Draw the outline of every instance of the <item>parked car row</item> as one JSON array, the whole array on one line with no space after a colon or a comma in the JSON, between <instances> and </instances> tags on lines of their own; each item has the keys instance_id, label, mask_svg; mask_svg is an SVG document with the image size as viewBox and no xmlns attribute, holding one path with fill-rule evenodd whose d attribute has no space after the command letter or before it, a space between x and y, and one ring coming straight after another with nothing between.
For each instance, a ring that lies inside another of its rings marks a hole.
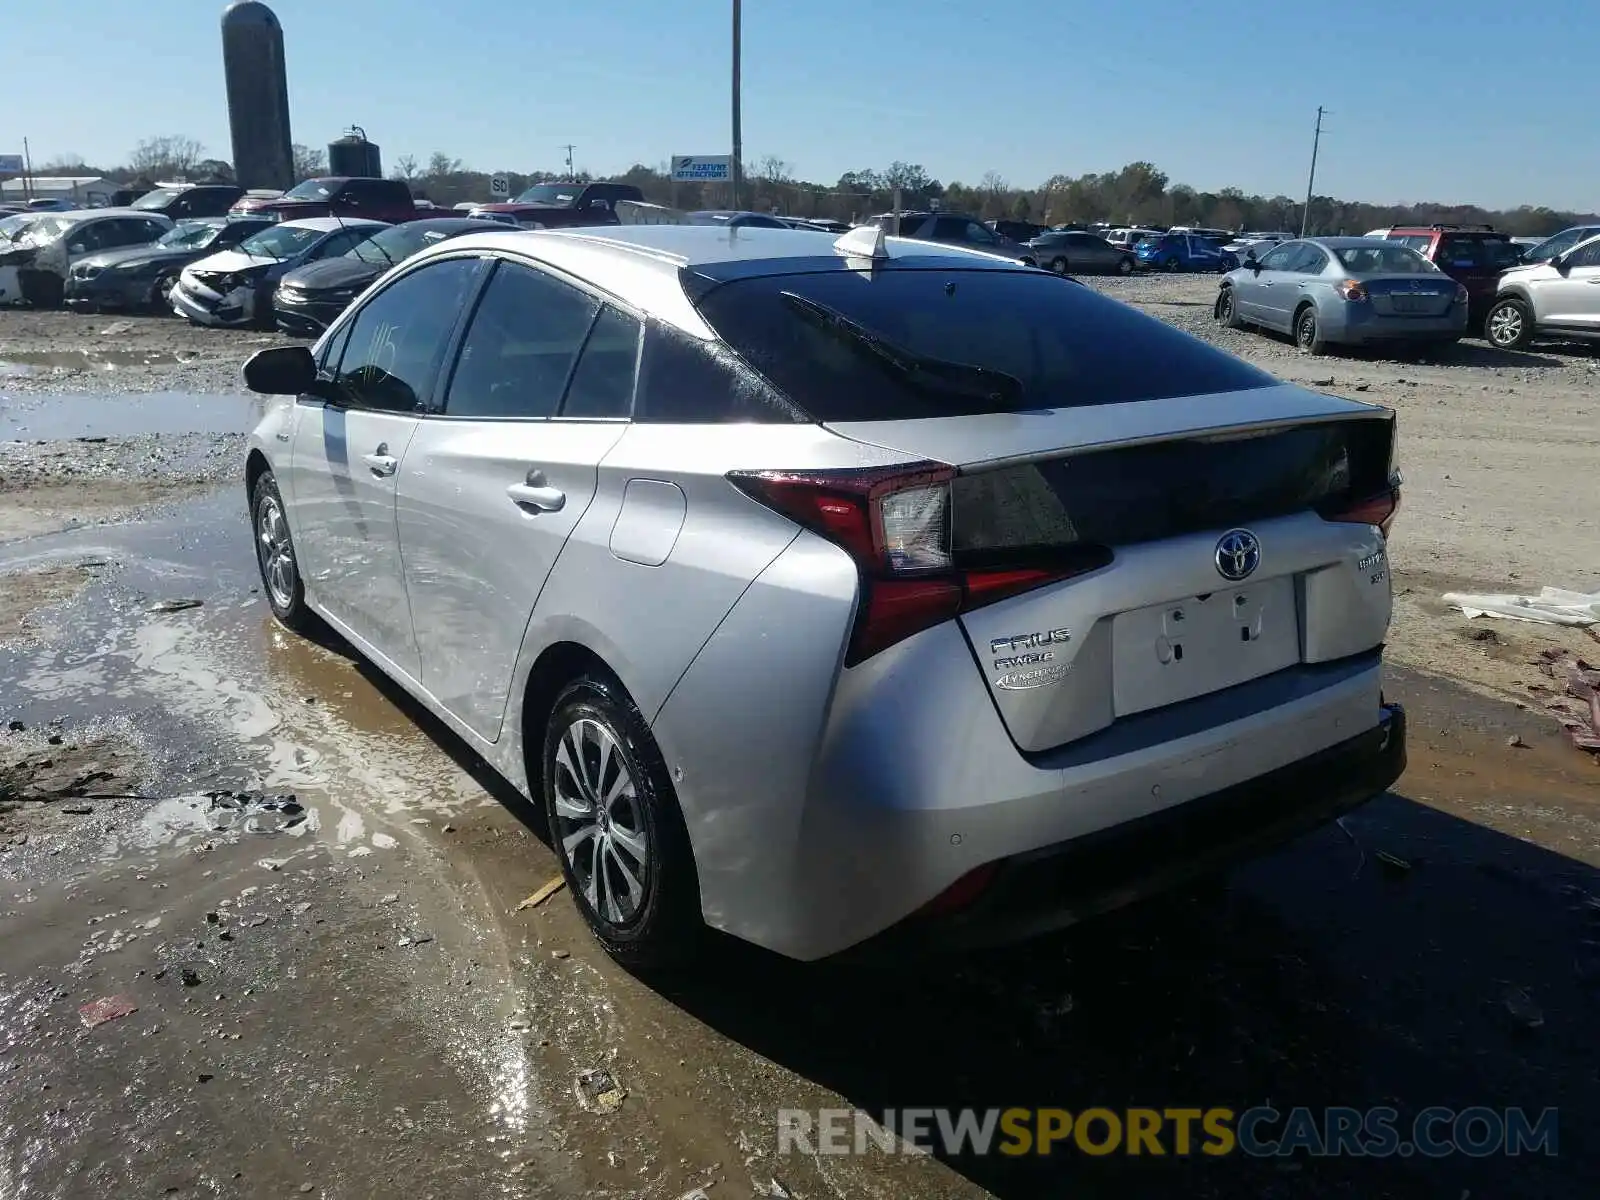
<instances>
[{"instance_id":1,"label":"parked car row","mask_svg":"<svg viewBox=\"0 0 1600 1200\"><path fill-rule=\"evenodd\" d=\"M1213 310L1217 320L1233 328L1252 326L1290 334L1303 352L1320 353L1330 344L1404 343L1441 345L1479 334L1499 349L1521 349L1539 338L1600 339L1600 227L1573 227L1525 250L1508 236L1487 226L1435 224L1424 227L1395 227L1356 238L1308 238L1279 243L1260 255L1252 248L1242 265L1223 278Z\"/></svg>"}]
</instances>

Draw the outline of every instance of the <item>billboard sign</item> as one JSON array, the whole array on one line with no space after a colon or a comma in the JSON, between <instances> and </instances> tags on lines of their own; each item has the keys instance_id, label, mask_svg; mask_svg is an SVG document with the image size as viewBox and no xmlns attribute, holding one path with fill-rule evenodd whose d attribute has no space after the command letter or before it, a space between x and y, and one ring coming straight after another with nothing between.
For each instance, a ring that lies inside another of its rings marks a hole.
<instances>
[{"instance_id":1,"label":"billboard sign","mask_svg":"<svg viewBox=\"0 0 1600 1200\"><path fill-rule=\"evenodd\" d=\"M674 155L671 159L671 178L673 182L728 182L731 175L731 155Z\"/></svg>"},{"instance_id":2,"label":"billboard sign","mask_svg":"<svg viewBox=\"0 0 1600 1200\"><path fill-rule=\"evenodd\" d=\"M25 168L23 155L18 154L0 154L0 174L22 174Z\"/></svg>"}]
</instances>

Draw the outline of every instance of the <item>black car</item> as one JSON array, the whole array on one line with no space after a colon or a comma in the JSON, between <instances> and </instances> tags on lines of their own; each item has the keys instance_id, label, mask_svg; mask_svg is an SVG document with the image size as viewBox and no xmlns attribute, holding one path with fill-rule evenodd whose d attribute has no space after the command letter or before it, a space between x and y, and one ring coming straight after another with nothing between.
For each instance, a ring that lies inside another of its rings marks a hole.
<instances>
[{"instance_id":1,"label":"black car","mask_svg":"<svg viewBox=\"0 0 1600 1200\"><path fill-rule=\"evenodd\" d=\"M64 300L68 307L81 311L150 309L167 313L166 294L184 267L216 252L237 246L240 242L274 223L262 218L229 219L220 217L182 222L154 243L92 254L74 263L65 287Z\"/></svg>"},{"instance_id":2,"label":"black car","mask_svg":"<svg viewBox=\"0 0 1600 1200\"><path fill-rule=\"evenodd\" d=\"M1037 254L1030 247L995 232L972 217L949 212L903 211L898 218L899 236L960 246L1013 258L1027 265L1037 265ZM869 223L878 225L887 234L895 234L896 219L894 214L882 214L868 219Z\"/></svg>"},{"instance_id":3,"label":"black car","mask_svg":"<svg viewBox=\"0 0 1600 1200\"><path fill-rule=\"evenodd\" d=\"M274 301L275 320L281 331L295 336L318 337L348 304L388 269L433 243L474 232L507 232L507 226L499 221L469 217L445 217L415 220L383 230L348 251L290 270L279 282Z\"/></svg>"},{"instance_id":4,"label":"black car","mask_svg":"<svg viewBox=\"0 0 1600 1200\"><path fill-rule=\"evenodd\" d=\"M224 216L245 193L245 189L234 184L210 183L182 185L160 188L148 192L131 201L130 207L144 211L159 212L177 221Z\"/></svg>"}]
</instances>

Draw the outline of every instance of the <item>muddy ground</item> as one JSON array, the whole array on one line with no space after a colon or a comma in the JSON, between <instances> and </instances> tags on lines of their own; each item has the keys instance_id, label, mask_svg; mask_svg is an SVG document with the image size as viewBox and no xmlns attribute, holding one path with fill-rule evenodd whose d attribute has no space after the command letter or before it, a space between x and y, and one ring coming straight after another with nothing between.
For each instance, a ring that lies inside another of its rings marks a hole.
<instances>
[{"instance_id":1,"label":"muddy ground","mask_svg":"<svg viewBox=\"0 0 1600 1200\"><path fill-rule=\"evenodd\" d=\"M1301 357L1288 345L1210 326L1214 280L1157 278L1098 285L1285 377L1398 408L1407 497L1392 549L1397 596L1390 690L1410 708L1412 765L1393 793L1204 893L1168 898L1024 948L895 970L796 966L728 945L692 977L644 983L597 954L564 896L517 908L557 871L538 817L445 731L339 645L307 643L276 628L259 596L238 481L242 437L259 408L237 392L238 363L267 336L195 330L173 321L0 312L0 1198L132 1196L539 1196L739 1197L1324 1196L1593 1196L1599 1183L1600 1047L1592 1021L1600 984L1600 769L1562 740L1538 693L1540 648L1600 649L1581 635L1465 620L1437 600L1446 588L1600 587L1600 530L1585 512L1600 462L1600 358L1564 349L1506 356L1467 342L1444 362ZM778 1155L778 1109L1268 1104L1559 1108L1560 1152L1552 1157L1249 1160Z\"/></svg>"}]
</instances>

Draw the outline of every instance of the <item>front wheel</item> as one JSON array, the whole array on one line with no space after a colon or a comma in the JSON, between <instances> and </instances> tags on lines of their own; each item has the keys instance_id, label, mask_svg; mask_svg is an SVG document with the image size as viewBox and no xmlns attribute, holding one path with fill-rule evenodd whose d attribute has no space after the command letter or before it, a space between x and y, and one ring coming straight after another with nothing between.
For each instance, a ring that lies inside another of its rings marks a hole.
<instances>
[{"instance_id":1,"label":"front wheel","mask_svg":"<svg viewBox=\"0 0 1600 1200\"><path fill-rule=\"evenodd\" d=\"M298 564L282 498L273 474L269 469L258 478L251 493L251 518L255 539L258 567L270 609L277 620L292 631L304 634L311 630L316 618L305 602L303 583L298 571Z\"/></svg>"},{"instance_id":2,"label":"front wheel","mask_svg":"<svg viewBox=\"0 0 1600 1200\"><path fill-rule=\"evenodd\" d=\"M1294 327L1296 344L1300 351L1313 356L1323 354L1326 349L1326 343L1321 332L1315 308L1308 305L1300 310L1296 315Z\"/></svg>"},{"instance_id":3,"label":"front wheel","mask_svg":"<svg viewBox=\"0 0 1600 1200\"><path fill-rule=\"evenodd\" d=\"M1484 336L1489 343L1499 349L1511 350L1524 348L1532 342L1535 331L1535 321L1527 305L1519 299L1507 298L1497 301L1490 309L1484 321Z\"/></svg>"},{"instance_id":4,"label":"front wheel","mask_svg":"<svg viewBox=\"0 0 1600 1200\"><path fill-rule=\"evenodd\" d=\"M1180 261L1175 257L1168 257L1163 264L1165 270L1170 273L1177 273L1180 269Z\"/></svg>"},{"instance_id":5,"label":"front wheel","mask_svg":"<svg viewBox=\"0 0 1600 1200\"><path fill-rule=\"evenodd\" d=\"M660 750L637 707L616 682L600 673L578 678L560 693L548 722L543 749L543 794L551 840L580 914L604 949L626 967L662 968L689 958L703 932L695 866L684 822Z\"/></svg>"},{"instance_id":6,"label":"front wheel","mask_svg":"<svg viewBox=\"0 0 1600 1200\"><path fill-rule=\"evenodd\" d=\"M1226 328L1238 330L1242 326L1237 314L1232 288L1225 286L1220 289L1218 297L1214 307L1214 318Z\"/></svg>"},{"instance_id":7,"label":"front wheel","mask_svg":"<svg viewBox=\"0 0 1600 1200\"><path fill-rule=\"evenodd\" d=\"M1134 262L1132 258L1124 257L1119 260L1117 268L1118 274L1125 276L1130 275L1134 269Z\"/></svg>"}]
</instances>

